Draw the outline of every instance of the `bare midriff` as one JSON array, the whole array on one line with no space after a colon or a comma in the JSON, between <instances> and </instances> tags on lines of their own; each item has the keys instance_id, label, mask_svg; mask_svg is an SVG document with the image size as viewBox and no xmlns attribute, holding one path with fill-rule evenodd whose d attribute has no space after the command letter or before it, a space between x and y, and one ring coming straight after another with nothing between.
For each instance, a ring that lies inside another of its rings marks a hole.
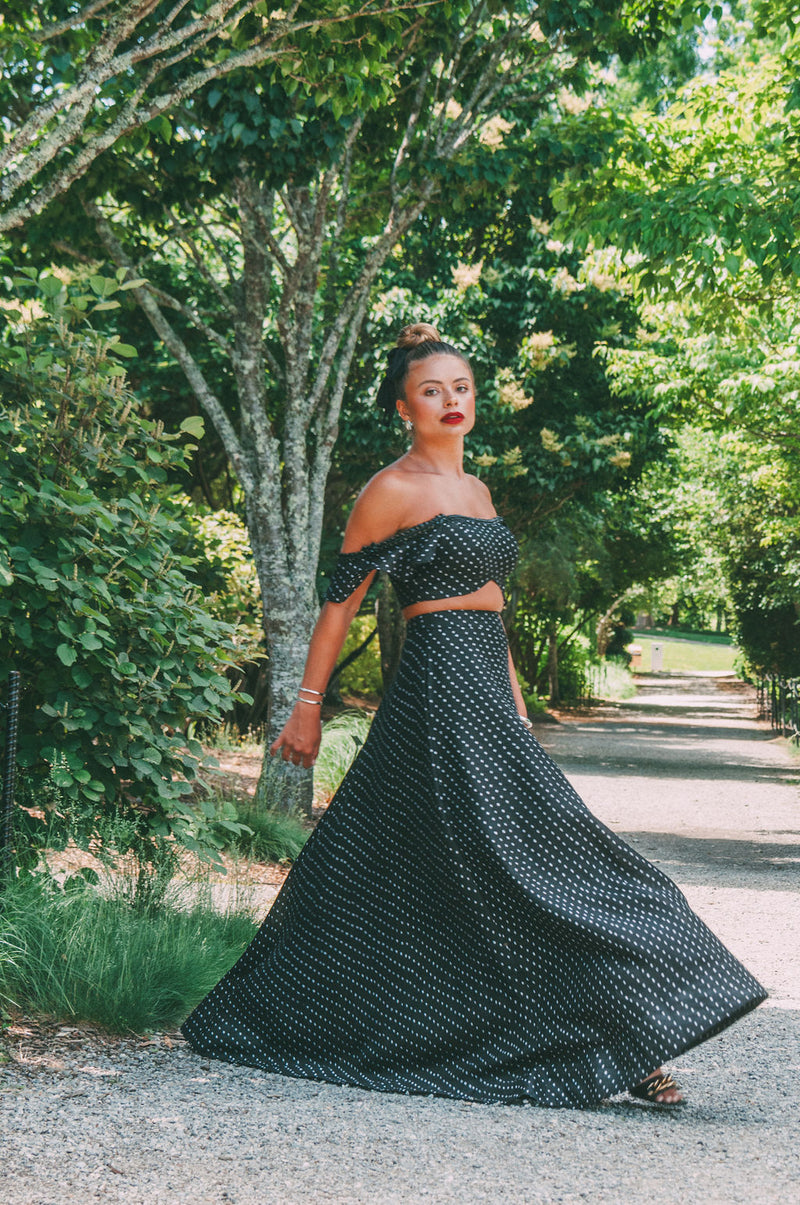
<instances>
[{"instance_id":1,"label":"bare midriff","mask_svg":"<svg viewBox=\"0 0 800 1205\"><path fill-rule=\"evenodd\" d=\"M449 598L421 601L404 608L402 614L406 620L420 614L455 609L496 611L501 612L504 606L504 595L498 584L492 581L477 590L467 594Z\"/></svg>"}]
</instances>

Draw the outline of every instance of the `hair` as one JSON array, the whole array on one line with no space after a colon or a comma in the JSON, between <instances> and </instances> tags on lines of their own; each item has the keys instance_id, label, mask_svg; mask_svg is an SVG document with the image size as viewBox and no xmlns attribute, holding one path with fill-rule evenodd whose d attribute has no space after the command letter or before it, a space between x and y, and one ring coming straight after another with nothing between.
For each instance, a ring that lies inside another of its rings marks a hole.
<instances>
[{"instance_id":1,"label":"hair","mask_svg":"<svg viewBox=\"0 0 800 1205\"><path fill-rule=\"evenodd\" d=\"M412 364L434 355L449 355L457 357L471 370L469 360L462 351L442 339L436 327L429 323L416 323L403 328L398 337L396 346L388 353L386 371L379 388L376 399L378 408L383 414L387 425L391 423L396 411L396 401L403 396L408 373Z\"/></svg>"}]
</instances>

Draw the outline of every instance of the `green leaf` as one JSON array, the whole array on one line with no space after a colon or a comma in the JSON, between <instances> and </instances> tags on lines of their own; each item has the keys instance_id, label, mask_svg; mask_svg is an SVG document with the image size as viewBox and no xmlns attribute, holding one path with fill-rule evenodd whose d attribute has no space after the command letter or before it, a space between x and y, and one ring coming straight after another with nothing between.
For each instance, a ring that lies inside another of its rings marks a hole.
<instances>
[{"instance_id":1,"label":"green leaf","mask_svg":"<svg viewBox=\"0 0 800 1205\"><path fill-rule=\"evenodd\" d=\"M77 653L74 648L64 643L57 645L56 654L62 664L68 667L73 665L77 659Z\"/></svg>"},{"instance_id":2,"label":"green leaf","mask_svg":"<svg viewBox=\"0 0 800 1205\"><path fill-rule=\"evenodd\" d=\"M187 434L198 440L203 438L205 433L204 418L199 415L192 415L182 421L179 430Z\"/></svg>"},{"instance_id":3,"label":"green leaf","mask_svg":"<svg viewBox=\"0 0 800 1205\"><path fill-rule=\"evenodd\" d=\"M65 286L61 280L53 276L42 276L39 280L39 288L43 295L48 298L53 298L57 296L64 290Z\"/></svg>"},{"instance_id":4,"label":"green leaf","mask_svg":"<svg viewBox=\"0 0 800 1205\"><path fill-rule=\"evenodd\" d=\"M89 283L93 291L103 298L107 297L117 290L118 286L116 280L98 275L91 275L89 279Z\"/></svg>"}]
</instances>

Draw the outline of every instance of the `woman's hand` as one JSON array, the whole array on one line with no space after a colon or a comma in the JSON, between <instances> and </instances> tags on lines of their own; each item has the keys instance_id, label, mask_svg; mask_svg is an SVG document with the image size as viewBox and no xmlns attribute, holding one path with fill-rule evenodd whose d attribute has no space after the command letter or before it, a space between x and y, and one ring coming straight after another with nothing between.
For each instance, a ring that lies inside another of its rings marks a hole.
<instances>
[{"instance_id":1,"label":"woman's hand","mask_svg":"<svg viewBox=\"0 0 800 1205\"><path fill-rule=\"evenodd\" d=\"M319 749L321 737L321 719L319 706L297 702L287 722L279 735L270 747L270 754L274 757L280 749L283 760L309 768L314 765Z\"/></svg>"}]
</instances>

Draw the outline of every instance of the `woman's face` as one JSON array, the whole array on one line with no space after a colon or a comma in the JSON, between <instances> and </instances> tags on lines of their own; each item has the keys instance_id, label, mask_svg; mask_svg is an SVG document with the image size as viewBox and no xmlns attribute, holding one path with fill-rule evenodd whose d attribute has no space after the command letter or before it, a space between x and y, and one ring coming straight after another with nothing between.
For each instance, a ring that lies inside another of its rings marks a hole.
<instances>
[{"instance_id":1,"label":"woman's face","mask_svg":"<svg viewBox=\"0 0 800 1205\"><path fill-rule=\"evenodd\" d=\"M405 398L397 400L397 409L403 419L408 418L413 422L415 436L445 436L448 432L462 435L472 429L475 419L475 395L473 378L469 367L458 356L439 354L411 363L405 385Z\"/></svg>"}]
</instances>

